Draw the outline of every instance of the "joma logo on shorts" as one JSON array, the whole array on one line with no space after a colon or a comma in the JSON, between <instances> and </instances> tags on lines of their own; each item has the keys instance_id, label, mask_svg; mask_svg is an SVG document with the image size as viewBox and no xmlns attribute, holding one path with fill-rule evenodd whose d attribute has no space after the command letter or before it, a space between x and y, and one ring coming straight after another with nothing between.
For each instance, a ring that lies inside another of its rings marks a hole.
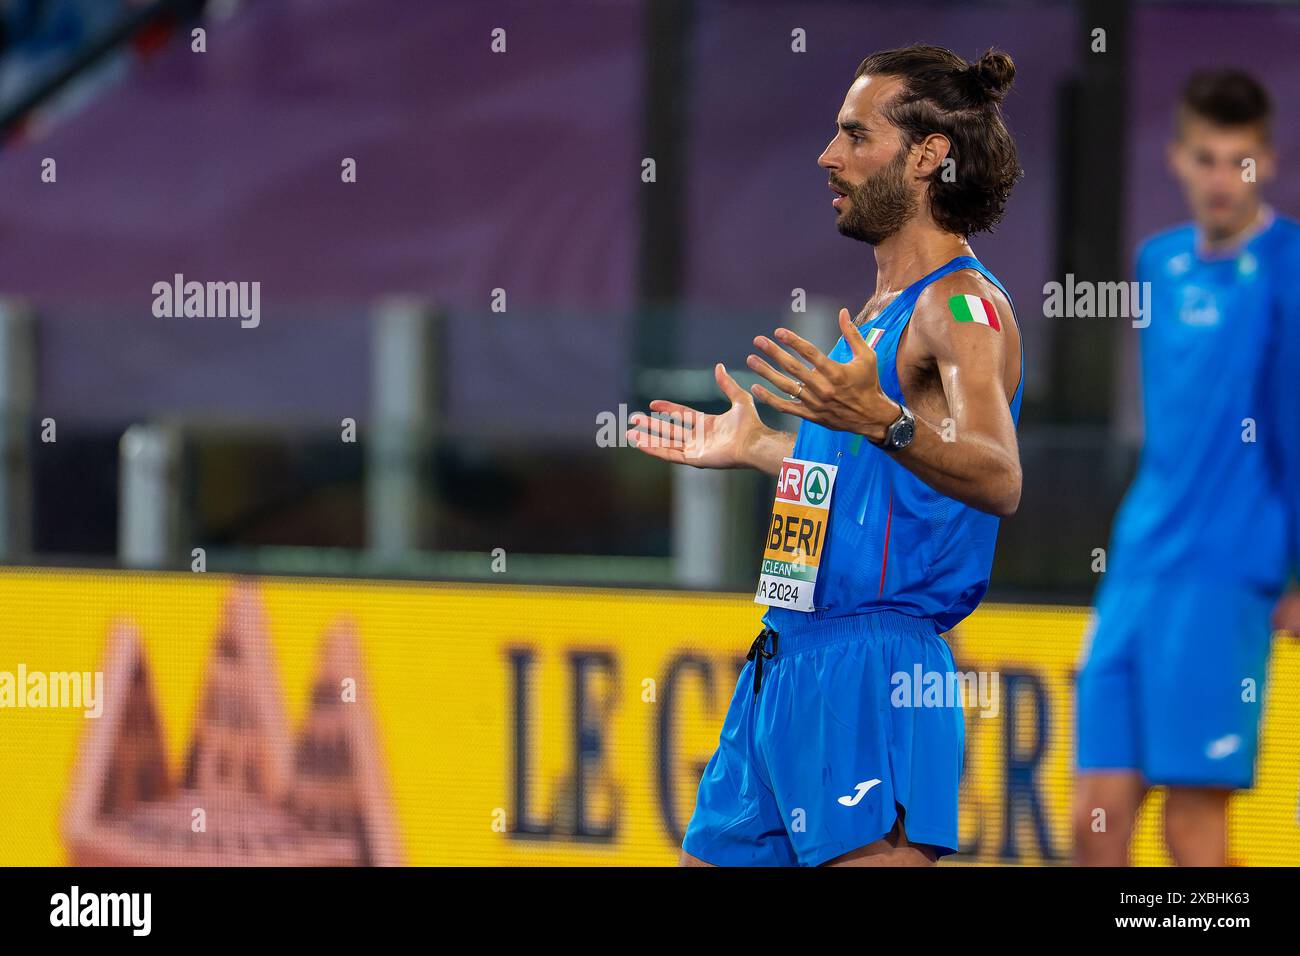
<instances>
[{"instance_id":1,"label":"joma logo on shorts","mask_svg":"<svg viewBox=\"0 0 1300 956\"><path fill-rule=\"evenodd\" d=\"M867 792L882 782L880 779L872 779L861 782L855 786L855 793L838 797L838 803L844 806L849 807L856 806Z\"/></svg>"}]
</instances>

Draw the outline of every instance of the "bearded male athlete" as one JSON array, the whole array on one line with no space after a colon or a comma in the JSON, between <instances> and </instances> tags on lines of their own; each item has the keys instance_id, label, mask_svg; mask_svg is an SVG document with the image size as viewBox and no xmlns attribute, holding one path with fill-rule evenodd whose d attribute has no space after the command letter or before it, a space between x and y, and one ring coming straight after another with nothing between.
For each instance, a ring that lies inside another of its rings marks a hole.
<instances>
[{"instance_id":1,"label":"bearded male athlete","mask_svg":"<svg viewBox=\"0 0 1300 956\"><path fill-rule=\"evenodd\" d=\"M840 310L840 339L828 355L785 328L755 339L748 365L771 385L746 393L719 363L714 374L732 408L716 416L661 400L630 420L629 441L651 456L698 467L753 467L779 478L757 601L770 605L730 704L716 751L703 774L681 857L686 865L925 865L957 849L958 787L963 764L964 722L960 700L899 685L919 673L949 686L956 667L943 635L972 611L987 589L999 519L1016 511L1022 489L1015 428L1021 403L1023 365L1019 331L1006 290L973 255L967 238L996 225L1021 170L999 106L1015 74L1010 57L992 50L972 65L948 50L925 45L874 54L863 61L838 113L835 136L817 162L827 173L840 233L874 246L877 288L855 319ZM767 429L757 415L754 399L802 419L797 435Z\"/></svg>"}]
</instances>

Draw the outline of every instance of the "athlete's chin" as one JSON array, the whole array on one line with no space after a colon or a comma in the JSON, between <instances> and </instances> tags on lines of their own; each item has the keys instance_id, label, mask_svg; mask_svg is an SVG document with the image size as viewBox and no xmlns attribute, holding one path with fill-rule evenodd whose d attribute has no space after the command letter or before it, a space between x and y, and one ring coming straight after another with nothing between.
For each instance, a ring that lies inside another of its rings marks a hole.
<instances>
[{"instance_id":1,"label":"athlete's chin","mask_svg":"<svg viewBox=\"0 0 1300 956\"><path fill-rule=\"evenodd\" d=\"M1210 199L1202 202L1197 211L1197 218L1204 228L1214 231L1232 232L1240 228L1243 221L1249 218L1249 212L1246 207L1227 199Z\"/></svg>"},{"instance_id":2,"label":"athlete's chin","mask_svg":"<svg viewBox=\"0 0 1300 956\"><path fill-rule=\"evenodd\" d=\"M853 223L840 218L836 222L836 226L839 233L848 238L871 245L877 245L881 238L865 233Z\"/></svg>"},{"instance_id":3,"label":"athlete's chin","mask_svg":"<svg viewBox=\"0 0 1300 956\"><path fill-rule=\"evenodd\" d=\"M1203 219L1205 230L1212 238L1226 238L1241 230L1245 217L1232 210L1212 209Z\"/></svg>"}]
</instances>

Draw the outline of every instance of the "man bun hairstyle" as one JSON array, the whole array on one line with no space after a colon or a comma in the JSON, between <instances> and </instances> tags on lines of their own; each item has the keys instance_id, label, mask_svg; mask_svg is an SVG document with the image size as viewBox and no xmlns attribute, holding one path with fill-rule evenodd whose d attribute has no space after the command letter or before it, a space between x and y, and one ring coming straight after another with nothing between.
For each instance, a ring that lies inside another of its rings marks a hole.
<instances>
[{"instance_id":1,"label":"man bun hairstyle","mask_svg":"<svg viewBox=\"0 0 1300 956\"><path fill-rule=\"evenodd\" d=\"M1010 56L1000 51L989 50L977 61L968 67L968 71L979 89L975 96L985 103L1000 103L1010 88L1015 76L1015 66Z\"/></svg>"},{"instance_id":2,"label":"man bun hairstyle","mask_svg":"<svg viewBox=\"0 0 1300 956\"><path fill-rule=\"evenodd\" d=\"M1011 190L1022 175L1015 143L1004 123L1000 105L1013 83L1016 68L1009 54L991 49L971 64L950 50L931 45L917 45L873 54L862 61L854 76L898 76L905 84L898 94L881 111L900 132L905 149L938 132L951 142L948 158L956 163L947 177L943 168L931 175L928 196L931 215L940 227L964 237L993 229L1002 217Z\"/></svg>"}]
</instances>

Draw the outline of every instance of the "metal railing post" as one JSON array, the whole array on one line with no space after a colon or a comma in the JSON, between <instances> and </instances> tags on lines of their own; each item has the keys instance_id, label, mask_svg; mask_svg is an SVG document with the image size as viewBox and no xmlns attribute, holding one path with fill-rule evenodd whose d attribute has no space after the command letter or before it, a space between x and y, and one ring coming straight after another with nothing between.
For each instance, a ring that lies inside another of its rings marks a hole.
<instances>
[{"instance_id":1,"label":"metal railing post","mask_svg":"<svg viewBox=\"0 0 1300 956\"><path fill-rule=\"evenodd\" d=\"M143 568L160 568L176 565L180 558L180 458L182 447L181 436L175 427L161 424L135 424L126 429L119 444L119 467L120 471L118 552L120 562L124 567Z\"/></svg>"},{"instance_id":2,"label":"metal railing post","mask_svg":"<svg viewBox=\"0 0 1300 956\"><path fill-rule=\"evenodd\" d=\"M30 419L35 403L35 319L31 309L20 301L0 299L0 560L16 560L31 552L32 543L32 511Z\"/></svg>"},{"instance_id":3,"label":"metal railing post","mask_svg":"<svg viewBox=\"0 0 1300 956\"><path fill-rule=\"evenodd\" d=\"M373 315L371 420L366 445L366 511L368 548L384 560L400 560L401 556L434 546L432 530L436 504L430 480L429 460L440 417L443 315L435 306L420 299L395 298L378 302Z\"/></svg>"}]
</instances>

